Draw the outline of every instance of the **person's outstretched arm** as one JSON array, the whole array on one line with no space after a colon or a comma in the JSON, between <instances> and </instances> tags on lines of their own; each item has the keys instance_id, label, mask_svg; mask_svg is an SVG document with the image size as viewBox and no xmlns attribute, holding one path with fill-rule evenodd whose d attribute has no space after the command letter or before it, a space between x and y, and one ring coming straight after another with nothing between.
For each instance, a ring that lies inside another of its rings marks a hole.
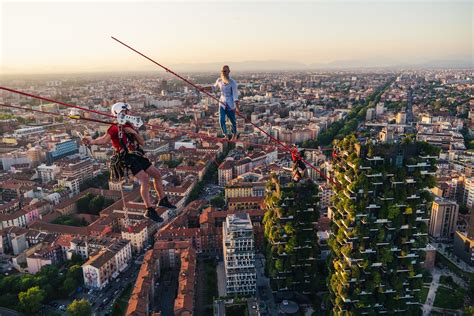
<instances>
[{"instance_id":1,"label":"person's outstretched arm","mask_svg":"<svg viewBox=\"0 0 474 316\"><path fill-rule=\"evenodd\" d=\"M218 85L219 79L220 78L218 78L215 83L214 85L209 86L201 87L202 90L210 92L216 92L219 87L219 83Z\"/></svg>"},{"instance_id":2,"label":"person's outstretched arm","mask_svg":"<svg viewBox=\"0 0 474 316\"><path fill-rule=\"evenodd\" d=\"M111 140L111 138L109 134L107 133L102 136L97 138L98 139L93 139L90 137L84 137L82 140L84 144L89 145L101 145L109 143Z\"/></svg>"}]
</instances>

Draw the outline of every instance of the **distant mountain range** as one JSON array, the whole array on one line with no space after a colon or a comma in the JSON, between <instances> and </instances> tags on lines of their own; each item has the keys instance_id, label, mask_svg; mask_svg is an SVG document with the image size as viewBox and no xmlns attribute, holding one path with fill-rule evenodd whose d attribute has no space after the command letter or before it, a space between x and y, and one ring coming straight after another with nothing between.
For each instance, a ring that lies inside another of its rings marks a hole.
<instances>
[{"instance_id":1,"label":"distant mountain range","mask_svg":"<svg viewBox=\"0 0 474 316\"><path fill-rule=\"evenodd\" d=\"M416 63L410 63L402 64L395 61L390 61L384 58L379 58L367 60L340 60L327 63L317 63L307 64L300 62L295 62L279 60L268 60L260 61L256 60L237 62L232 62L190 63L168 64L164 62L166 66L179 72L207 72L218 73L222 65L227 64L237 72L260 72L297 71L326 70L361 69L408 69L463 68L474 69L474 62L472 57L465 57L467 58L423 61ZM160 69L152 64L144 63L138 66L134 65L118 65L106 67L99 65L91 65L77 69L71 68L66 65L62 66L46 66L41 70L36 70L32 75L36 74L41 75L54 76L60 73L64 74L85 73L118 73L141 72L155 72ZM19 74L9 74L10 70L5 66L0 68L0 73L4 73L4 78L15 78Z\"/></svg>"},{"instance_id":2,"label":"distant mountain range","mask_svg":"<svg viewBox=\"0 0 474 316\"><path fill-rule=\"evenodd\" d=\"M434 60L417 63L403 64L392 62L383 62L379 60L341 60L328 63L317 63L307 64L303 63L274 60L262 61L246 61L240 62L186 63L172 65L176 70L197 72L200 71L215 71L225 64L229 64L231 68L240 71L269 71L302 70L331 69L371 68L474 68L474 60L467 58L458 60Z\"/></svg>"}]
</instances>

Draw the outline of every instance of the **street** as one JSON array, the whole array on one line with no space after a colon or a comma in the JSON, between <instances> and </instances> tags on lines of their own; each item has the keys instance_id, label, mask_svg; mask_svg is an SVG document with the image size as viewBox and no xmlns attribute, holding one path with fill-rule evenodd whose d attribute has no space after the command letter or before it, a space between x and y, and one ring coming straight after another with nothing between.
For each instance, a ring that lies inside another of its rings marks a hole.
<instances>
[{"instance_id":1,"label":"street","mask_svg":"<svg viewBox=\"0 0 474 316\"><path fill-rule=\"evenodd\" d=\"M76 294L67 300L56 300L44 306L43 313L45 316L54 312L61 315L66 315L65 308L62 308L65 310L60 310L59 306L63 305L66 307L74 300L78 300L85 299L89 301L92 306L92 315L99 316L110 314L114 302L119 297L121 293L127 286L130 283L134 284L141 265L134 264L134 259L129 265L129 267L119 275L119 277L107 285L105 289L98 290L94 290L89 294L89 289L84 289L84 291Z\"/></svg>"},{"instance_id":2,"label":"street","mask_svg":"<svg viewBox=\"0 0 474 316\"><path fill-rule=\"evenodd\" d=\"M223 188L222 188L215 184L206 184L201 193L199 197L199 199L209 201L216 196L218 196L222 191L223 193Z\"/></svg>"},{"instance_id":3,"label":"street","mask_svg":"<svg viewBox=\"0 0 474 316\"><path fill-rule=\"evenodd\" d=\"M422 307L423 315L430 315L433 305L436 294L437 289L439 285L439 281L441 274L437 269L434 269L432 273L433 278L431 283L427 297L426 302L422 302L424 303Z\"/></svg>"},{"instance_id":4,"label":"street","mask_svg":"<svg viewBox=\"0 0 474 316\"><path fill-rule=\"evenodd\" d=\"M93 315L100 316L110 314L114 302L120 295L122 291L126 288L129 283L132 283L132 287L134 285L140 266L136 264L132 261L130 267L122 273L120 275L117 279L113 281L107 286L105 290L100 290L98 297L96 293L87 294L87 299L91 302L93 302Z\"/></svg>"},{"instance_id":5,"label":"street","mask_svg":"<svg viewBox=\"0 0 474 316\"><path fill-rule=\"evenodd\" d=\"M258 310L261 315L277 315L277 306L275 303L272 291L270 284L270 280L265 275L265 259L264 255L260 254L256 254L255 259L255 264L257 276L257 295L259 304L258 305Z\"/></svg>"}]
</instances>

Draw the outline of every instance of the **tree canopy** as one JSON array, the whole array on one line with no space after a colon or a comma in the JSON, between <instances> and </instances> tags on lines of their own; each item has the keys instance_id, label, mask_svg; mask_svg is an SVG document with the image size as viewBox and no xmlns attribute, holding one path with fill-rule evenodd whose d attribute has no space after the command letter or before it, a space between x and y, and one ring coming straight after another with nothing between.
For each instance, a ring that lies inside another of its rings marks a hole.
<instances>
[{"instance_id":1,"label":"tree canopy","mask_svg":"<svg viewBox=\"0 0 474 316\"><path fill-rule=\"evenodd\" d=\"M79 300L74 300L67 308L67 312L68 316L87 316L91 315L92 309L90 304L87 300L83 299Z\"/></svg>"}]
</instances>

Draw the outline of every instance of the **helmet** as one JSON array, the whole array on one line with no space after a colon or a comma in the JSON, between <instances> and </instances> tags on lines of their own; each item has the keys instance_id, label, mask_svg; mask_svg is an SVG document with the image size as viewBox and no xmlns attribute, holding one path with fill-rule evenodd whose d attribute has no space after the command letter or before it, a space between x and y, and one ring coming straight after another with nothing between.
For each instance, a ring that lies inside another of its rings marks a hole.
<instances>
[{"instance_id":1,"label":"helmet","mask_svg":"<svg viewBox=\"0 0 474 316\"><path fill-rule=\"evenodd\" d=\"M111 110L112 114L116 116L124 110L131 110L131 106L127 103L121 102L119 102L112 105Z\"/></svg>"}]
</instances>

